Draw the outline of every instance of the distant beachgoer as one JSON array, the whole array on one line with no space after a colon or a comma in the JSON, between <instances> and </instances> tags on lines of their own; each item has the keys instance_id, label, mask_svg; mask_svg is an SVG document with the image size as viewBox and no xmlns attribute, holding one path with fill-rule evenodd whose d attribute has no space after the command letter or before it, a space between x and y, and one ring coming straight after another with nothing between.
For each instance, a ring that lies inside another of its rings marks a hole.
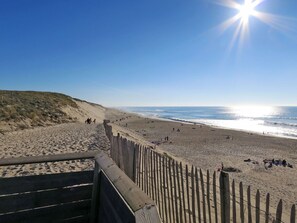
<instances>
[{"instance_id":1,"label":"distant beachgoer","mask_svg":"<svg viewBox=\"0 0 297 223\"><path fill-rule=\"evenodd\" d=\"M223 161L221 164L221 170L225 169L224 168Z\"/></svg>"},{"instance_id":2,"label":"distant beachgoer","mask_svg":"<svg viewBox=\"0 0 297 223\"><path fill-rule=\"evenodd\" d=\"M284 167L288 165L287 164L286 160L284 160L283 159L282 164Z\"/></svg>"},{"instance_id":3,"label":"distant beachgoer","mask_svg":"<svg viewBox=\"0 0 297 223\"><path fill-rule=\"evenodd\" d=\"M173 128L173 131L175 131L175 128Z\"/></svg>"},{"instance_id":4,"label":"distant beachgoer","mask_svg":"<svg viewBox=\"0 0 297 223\"><path fill-rule=\"evenodd\" d=\"M93 121L94 125L96 123L96 119L94 119Z\"/></svg>"},{"instance_id":5,"label":"distant beachgoer","mask_svg":"<svg viewBox=\"0 0 297 223\"><path fill-rule=\"evenodd\" d=\"M180 132L180 129L177 129L177 132Z\"/></svg>"}]
</instances>

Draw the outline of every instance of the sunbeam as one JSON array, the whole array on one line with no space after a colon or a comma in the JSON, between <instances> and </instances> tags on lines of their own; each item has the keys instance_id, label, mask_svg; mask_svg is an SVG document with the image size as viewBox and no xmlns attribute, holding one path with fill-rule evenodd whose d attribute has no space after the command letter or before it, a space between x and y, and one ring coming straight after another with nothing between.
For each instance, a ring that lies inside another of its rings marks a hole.
<instances>
[{"instance_id":1,"label":"sunbeam","mask_svg":"<svg viewBox=\"0 0 297 223\"><path fill-rule=\"evenodd\" d=\"M260 12L255 8L266 0L244 0L244 4L240 4L235 0L215 0L214 3L219 5L237 10L237 14L223 22L217 27L222 35L227 29L236 24L236 26L230 45L230 49L232 49L236 43L242 45L247 38L249 34L249 18L253 17L257 19L263 23L279 31L284 32L296 32L296 21L289 18L284 17L264 12Z\"/></svg>"}]
</instances>

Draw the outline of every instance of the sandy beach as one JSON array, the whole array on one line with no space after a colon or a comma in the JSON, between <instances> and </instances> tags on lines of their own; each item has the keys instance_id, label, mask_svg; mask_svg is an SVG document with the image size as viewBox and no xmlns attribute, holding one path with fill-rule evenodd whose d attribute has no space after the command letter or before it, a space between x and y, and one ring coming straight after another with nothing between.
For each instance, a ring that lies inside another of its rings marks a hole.
<instances>
[{"instance_id":1,"label":"sandy beach","mask_svg":"<svg viewBox=\"0 0 297 223\"><path fill-rule=\"evenodd\" d=\"M245 186L251 185L252 191L259 189L262 195L269 192L274 206L279 199L283 199L286 208L297 203L297 173L296 169L297 163L297 140L259 135L245 132L216 128L204 125L198 125L153 119L143 117L136 115L123 112L115 112L106 117L110 118L114 129L126 137L154 147L158 150L164 152L177 159L205 170L216 171L223 164L225 168L232 167L239 171L230 173L230 177L238 182L242 181ZM271 168L264 167L263 159L278 159L285 160L294 166L293 168L278 166L274 166ZM168 136L168 142L164 139ZM246 162L243 160L251 160Z\"/></svg>"},{"instance_id":2,"label":"sandy beach","mask_svg":"<svg viewBox=\"0 0 297 223\"><path fill-rule=\"evenodd\" d=\"M176 159L205 170L216 171L220 168L222 162L225 168L232 167L239 172L230 172L230 177L238 182L242 181L245 186L250 185L254 194L256 189L260 190L262 196L269 192L271 196L271 205L275 206L279 199L283 199L286 208L297 203L297 157L296 152L297 140L258 135L245 132L214 128L206 125L190 124L148 118L111 109L107 109L104 116L111 121L114 131L119 133L123 136L139 143L151 146L162 153L166 153ZM108 150L110 145L104 131L104 126L100 123L90 125L83 123L69 123L58 125L10 132L0 136L0 144L1 158L6 158L26 156L36 156L66 153L74 153L92 150ZM93 163L89 161L62 162L13 166L0 168L0 177L6 177L50 173L85 170L93 168ZM283 159L292 164L293 168L278 166L270 168L265 167L263 159Z\"/></svg>"},{"instance_id":3,"label":"sandy beach","mask_svg":"<svg viewBox=\"0 0 297 223\"><path fill-rule=\"evenodd\" d=\"M92 124L90 125L82 123L72 123L70 124L64 124L47 127L43 127L8 133L4 135L0 135L0 158L7 158L29 156L37 156L57 154L68 153L75 153L98 150L109 150L109 143L102 124ZM88 170L93 168L93 162L85 160L87 161L71 161L47 163L27 165L23 165L3 167L0 168L0 177L6 177L43 174L48 173L57 173L73 171Z\"/></svg>"}]
</instances>

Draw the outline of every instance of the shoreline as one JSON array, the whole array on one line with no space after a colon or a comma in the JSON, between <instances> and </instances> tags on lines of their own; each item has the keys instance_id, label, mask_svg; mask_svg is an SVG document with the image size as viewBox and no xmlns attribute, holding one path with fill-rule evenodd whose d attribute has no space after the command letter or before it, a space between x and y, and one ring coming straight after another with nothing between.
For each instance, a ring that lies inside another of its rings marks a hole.
<instances>
[{"instance_id":1,"label":"shoreline","mask_svg":"<svg viewBox=\"0 0 297 223\"><path fill-rule=\"evenodd\" d=\"M272 137L280 138L297 140L297 135L296 137L283 135L279 135L268 133L262 134L258 132L254 131L245 130L243 129L239 129L228 127L219 126L205 123L201 122L190 121L174 118L166 118L155 116L151 116L140 113L123 110L114 108L112 108L119 111L120 112L126 113L142 117L142 118L146 118L164 121L181 123L186 124L198 125L202 125L210 127L216 129L229 130L236 131L249 134L253 134L261 136Z\"/></svg>"},{"instance_id":2,"label":"shoreline","mask_svg":"<svg viewBox=\"0 0 297 223\"><path fill-rule=\"evenodd\" d=\"M120 131L124 137L133 135L133 138L139 139L139 141L146 141L152 145L156 146L157 151L164 152L171 156L204 170L218 171L217 170L223 162L225 167L231 167L240 171L238 172L230 172L229 175L238 182L242 181L244 185L251 186L252 190L259 189L262 194L271 193L271 202L275 204L280 199L284 199L284 205L287 209L291 205L297 203L297 157L296 153L297 149L297 140L288 138L265 135L230 129L218 128L203 124L197 124L182 122L175 120L146 117L133 113L116 110L113 117L107 117L111 122L115 129ZM271 168L266 168L263 159L284 159L288 162L293 165L293 168L278 166L274 166ZM166 136L169 137L169 141L164 140ZM180 132L175 131L180 128ZM244 162L250 159L250 162Z\"/></svg>"}]
</instances>

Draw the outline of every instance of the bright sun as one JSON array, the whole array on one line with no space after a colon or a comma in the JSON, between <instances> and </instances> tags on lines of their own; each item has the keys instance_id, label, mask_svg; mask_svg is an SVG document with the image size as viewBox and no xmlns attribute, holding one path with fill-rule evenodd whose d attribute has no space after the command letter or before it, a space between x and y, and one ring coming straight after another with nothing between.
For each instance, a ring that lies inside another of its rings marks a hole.
<instances>
[{"instance_id":1,"label":"bright sun","mask_svg":"<svg viewBox=\"0 0 297 223\"><path fill-rule=\"evenodd\" d=\"M245 2L242 6L241 4L238 8L239 10L239 14L240 18L244 21L242 22L248 22L249 16L253 15L255 12L254 7L255 9L255 4L252 3L252 0L245 0Z\"/></svg>"},{"instance_id":2,"label":"bright sun","mask_svg":"<svg viewBox=\"0 0 297 223\"><path fill-rule=\"evenodd\" d=\"M240 46L243 42L249 37L249 19L252 17L258 20L275 29L283 32L290 31L294 30L294 34L296 29L294 24L292 22L292 18L287 18L276 15L270 13L264 12L259 11L258 6L267 0L210 0L220 5L226 7L237 10L237 12L235 15L222 22L218 27L220 33L222 33L232 26L232 25L236 24L233 35L231 40L229 50L233 47L235 43L239 43Z\"/></svg>"}]
</instances>

